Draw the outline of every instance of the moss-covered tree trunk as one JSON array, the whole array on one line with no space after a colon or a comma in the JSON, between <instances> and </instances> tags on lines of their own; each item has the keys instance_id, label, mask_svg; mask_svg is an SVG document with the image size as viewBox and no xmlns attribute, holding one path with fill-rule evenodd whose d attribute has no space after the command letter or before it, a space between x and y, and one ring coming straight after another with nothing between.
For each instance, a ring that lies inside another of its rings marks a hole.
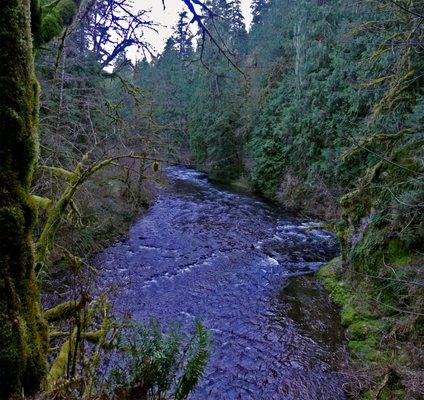
<instances>
[{"instance_id":1,"label":"moss-covered tree trunk","mask_svg":"<svg viewBox=\"0 0 424 400\"><path fill-rule=\"evenodd\" d=\"M0 399L16 399L35 392L39 388L46 371L47 327L42 317L38 290L34 272L34 258L32 232L36 217L36 209L30 197L30 186L34 167L37 157L38 86L35 78L31 31L31 0L0 0Z\"/></svg>"},{"instance_id":2,"label":"moss-covered tree trunk","mask_svg":"<svg viewBox=\"0 0 424 400\"><path fill-rule=\"evenodd\" d=\"M34 271L34 249L32 233L36 218L36 206L30 196L30 187L34 168L37 161L38 143L38 84L34 74L33 38L36 48L46 43L62 32L64 26L71 24L80 4L80 0L59 0L55 2L41 1L42 9L39 0L0 0L0 399L15 399L34 393L39 389L46 372L46 359L48 340L47 324L42 317L39 292Z\"/></svg>"}]
</instances>

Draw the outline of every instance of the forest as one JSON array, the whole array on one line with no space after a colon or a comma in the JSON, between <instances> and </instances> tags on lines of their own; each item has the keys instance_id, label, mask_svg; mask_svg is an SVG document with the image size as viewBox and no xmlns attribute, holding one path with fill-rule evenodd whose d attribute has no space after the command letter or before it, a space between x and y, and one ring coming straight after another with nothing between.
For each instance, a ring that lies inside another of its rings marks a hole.
<instances>
[{"instance_id":1,"label":"forest","mask_svg":"<svg viewBox=\"0 0 424 400\"><path fill-rule=\"evenodd\" d=\"M182 9L162 52L156 52L145 33L159 30L147 0L0 0L0 400L33 399L201 399L424 400L424 0L251 0L251 23L246 23L241 0L164 0L163 13L168 12L169 2L180 2Z\"/></svg>"}]
</instances>

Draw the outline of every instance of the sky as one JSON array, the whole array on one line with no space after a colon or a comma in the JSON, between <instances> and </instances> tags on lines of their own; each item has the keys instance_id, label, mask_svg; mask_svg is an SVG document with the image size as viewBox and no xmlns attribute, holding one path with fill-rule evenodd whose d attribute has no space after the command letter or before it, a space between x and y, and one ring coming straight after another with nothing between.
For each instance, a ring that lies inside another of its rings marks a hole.
<instances>
[{"instance_id":1,"label":"sky","mask_svg":"<svg viewBox=\"0 0 424 400\"><path fill-rule=\"evenodd\" d=\"M145 40L150 43L159 54L164 48L166 40L172 34L172 28L177 22L179 12L185 9L185 6L182 0L165 0L166 9L164 10L161 0L134 0L134 9L141 8L151 10L150 16L152 20L162 25L157 27L158 33L151 31L145 31ZM250 8L251 0L241 0L242 12L244 16L247 28L249 27L251 22L251 17ZM135 59L143 57L137 54L135 49L129 51L129 57Z\"/></svg>"}]
</instances>

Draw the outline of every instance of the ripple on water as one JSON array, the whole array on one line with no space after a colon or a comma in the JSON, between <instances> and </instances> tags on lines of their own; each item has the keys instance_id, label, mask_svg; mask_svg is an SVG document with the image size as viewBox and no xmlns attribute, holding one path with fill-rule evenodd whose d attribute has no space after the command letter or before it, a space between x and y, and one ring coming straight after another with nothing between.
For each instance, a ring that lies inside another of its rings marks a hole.
<instances>
[{"instance_id":1,"label":"ripple on water","mask_svg":"<svg viewBox=\"0 0 424 400\"><path fill-rule=\"evenodd\" d=\"M209 183L205 175L196 171L174 167L169 169L171 184L145 216L133 225L127 243L114 245L99 256L97 261L104 266L103 278L108 282L123 282L124 289L120 291L115 302L116 311L122 315L131 314L135 319L147 320L153 315L165 324L180 323L187 331L191 329L195 318L201 318L213 336L213 348L205 375L192 398L197 400L276 399L318 400L343 399L341 378L337 373L337 363L343 356L343 337L336 313L312 280L305 284L300 276L315 270L326 260L333 257L338 251L332 235L319 229L319 224L284 215L277 209L255 197L241 193L235 193Z\"/></svg>"}]
</instances>

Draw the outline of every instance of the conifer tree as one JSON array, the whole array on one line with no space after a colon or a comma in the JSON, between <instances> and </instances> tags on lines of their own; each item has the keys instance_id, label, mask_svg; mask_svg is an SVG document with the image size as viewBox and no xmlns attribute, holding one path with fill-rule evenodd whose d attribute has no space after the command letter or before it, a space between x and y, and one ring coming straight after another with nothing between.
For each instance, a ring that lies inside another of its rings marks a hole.
<instances>
[{"instance_id":1,"label":"conifer tree","mask_svg":"<svg viewBox=\"0 0 424 400\"><path fill-rule=\"evenodd\" d=\"M186 11L184 11L179 13L179 18L174 30L173 37L175 47L177 50L179 58L184 61L189 61L193 54L192 38L189 29L189 21L188 16Z\"/></svg>"}]
</instances>

